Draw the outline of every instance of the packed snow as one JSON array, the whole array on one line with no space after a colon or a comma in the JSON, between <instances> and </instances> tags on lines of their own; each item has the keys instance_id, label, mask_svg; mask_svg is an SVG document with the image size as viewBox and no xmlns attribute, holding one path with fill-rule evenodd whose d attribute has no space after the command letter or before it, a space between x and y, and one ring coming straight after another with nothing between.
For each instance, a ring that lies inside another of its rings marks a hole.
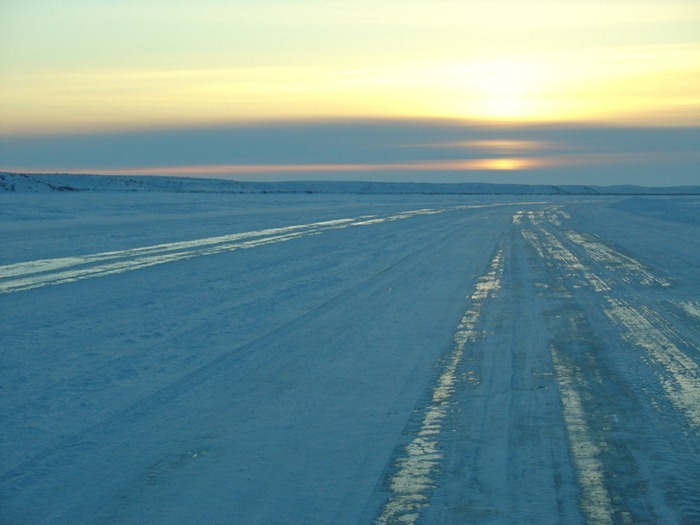
<instances>
[{"instance_id":1,"label":"packed snow","mask_svg":"<svg viewBox=\"0 0 700 525\"><path fill-rule=\"evenodd\" d=\"M699 523L700 513L700 196L456 194L452 192L268 191L233 192L161 190L88 189L73 191L42 187L29 178L30 186L0 193L0 289L2 349L0 421L0 523L147 524L514 524Z\"/></svg>"}]
</instances>

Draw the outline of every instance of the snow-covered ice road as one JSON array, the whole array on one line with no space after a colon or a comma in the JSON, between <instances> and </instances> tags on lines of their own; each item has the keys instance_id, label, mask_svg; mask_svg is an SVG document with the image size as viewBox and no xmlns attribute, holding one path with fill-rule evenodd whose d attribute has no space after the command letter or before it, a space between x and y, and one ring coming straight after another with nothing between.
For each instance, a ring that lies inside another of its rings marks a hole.
<instances>
[{"instance_id":1,"label":"snow-covered ice road","mask_svg":"<svg viewBox=\"0 0 700 525\"><path fill-rule=\"evenodd\" d=\"M0 524L452 524L700 523L700 198L550 198L425 196L48 194L1 196L0 309Z\"/></svg>"}]
</instances>

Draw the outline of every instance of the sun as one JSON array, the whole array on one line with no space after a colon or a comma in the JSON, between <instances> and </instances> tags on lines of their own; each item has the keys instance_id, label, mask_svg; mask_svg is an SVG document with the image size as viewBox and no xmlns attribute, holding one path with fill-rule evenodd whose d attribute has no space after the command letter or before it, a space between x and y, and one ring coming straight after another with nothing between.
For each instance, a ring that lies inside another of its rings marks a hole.
<instances>
[{"instance_id":1,"label":"sun","mask_svg":"<svg viewBox=\"0 0 700 525\"><path fill-rule=\"evenodd\" d=\"M541 101L547 98L541 96L546 82L546 72L537 64L527 61L494 59L489 61L458 66L449 72L450 80L452 113L471 118L500 121L533 121L545 119L551 116L546 113L548 109Z\"/></svg>"},{"instance_id":2,"label":"sun","mask_svg":"<svg viewBox=\"0 0 700 525\"><path fill-rule=\"evenodd\" d=\"M518 120L536 117L536 108L533 102L535 78L527 63L515 62L497 62L483 64L478 76L473 79L476 96L475 113L486 118L502 120Z\"/></svg>"}]
</instances>

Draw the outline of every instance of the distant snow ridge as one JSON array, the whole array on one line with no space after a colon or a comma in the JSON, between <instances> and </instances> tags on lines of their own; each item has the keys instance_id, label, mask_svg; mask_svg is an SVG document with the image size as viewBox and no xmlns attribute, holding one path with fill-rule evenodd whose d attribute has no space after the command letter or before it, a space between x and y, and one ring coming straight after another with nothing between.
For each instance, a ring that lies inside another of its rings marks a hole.
<instances>
[{"instance_id":1,"label":"distant snow ridge","mask_svg":"<svg viewBox=\"0 0 700 525\"><path fill-rule=\"evenodd\" d=\"M28 174L0 173L0 192L36 193L70 191L113 192L134 192L138 191L159 192L195 193L204 192L232 192L239 193L247 190L246 185L240 182L232 181L170 177L137 177L63 174Z\"/></svg>"},{"instance_id":2,"label":"distant snow ridge","mask_svg":"<svg viewBox=\"0 0 700 525\"><path fill-rule=\"evenodd\" d=\"M666 195L671 194L700 195L700 186L653 188L634 186L608 186L500 184L474 183L391 183L360 181L301 181L279 182L243 182L231 180L158 176L115 176L60 174L25 174L0 172L0 193L32 193L82 191L101 192L134 192L139 191L189 193L287 193L416 194L532 195Z\"/></svg>"}]
</instances>

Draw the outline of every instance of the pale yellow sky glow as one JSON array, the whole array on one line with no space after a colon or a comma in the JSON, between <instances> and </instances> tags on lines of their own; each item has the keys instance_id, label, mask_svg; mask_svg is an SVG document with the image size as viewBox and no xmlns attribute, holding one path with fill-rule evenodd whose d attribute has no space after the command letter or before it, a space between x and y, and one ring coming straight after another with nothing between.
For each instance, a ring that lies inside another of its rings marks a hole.
<instances>
[{"instance_id":1,"label":"pale yellow sky glow","mask_svg":"<svg viewBox=\"0 0 700 525\"><path fill-rule=\"evenodd\" d=\"M299 175L358 173L395 173L420 172L425 173L479 171L510 171L572 167L577 166L619 165L657 161L673 162L678 160L678 154L671 152L666 154L638 152L630 153L569 153L558 155L532 156L522 157L515 156L402 162L287 164L215 164L173 165L108 169L97 167L82 169L83 172L102 175L143 176L159 175L204 177L222 175L239 177L264 176L275 178L275 176ZM700 152L684 154L685 160L700 161ZM487 144L494 141L484 141L487 149L492 147L498 151L502 151L503 144ZM23 171L41 173L41 169L29 169ZM81 170L67 168L67 172L80 172Z\"/></svg>"},{"instance_id":2,"label":"pale yellow sky glow","mask_svg":"<svg viewBox=\"0 0 700 525\"><path fill-rule=\"evenodd\" d=\"M425 172L448 171L483 170L508 171L553 165L550 159L524 158L484 158L482 159L467 159L435 161L366 163L316 164L277 164L169 166L141 168L117 169L91 169L89 173L107 175L194 175L198 176L223 174L232 175L287 174L362 172L372 171L377 172L395 172L418 171Z\"/></svg>"},{"instance_id":3,"label":"pale yellow sky glow","mask_svg":"<svg viewBox=\"0 0 700 525\"><path fill-rule=\"evenodd\" d=\"M686 1L485 2L360 0L353 2L288 1L252 2L79 1L6 0L0 4L3 27L0 38L0 132L5 135L45 132L122 129L282 119L356 117L428 117L505 122L599 121L650 123L657 125L698 125L700 114L700 4Z\"/></svg>"}]
</instances>

